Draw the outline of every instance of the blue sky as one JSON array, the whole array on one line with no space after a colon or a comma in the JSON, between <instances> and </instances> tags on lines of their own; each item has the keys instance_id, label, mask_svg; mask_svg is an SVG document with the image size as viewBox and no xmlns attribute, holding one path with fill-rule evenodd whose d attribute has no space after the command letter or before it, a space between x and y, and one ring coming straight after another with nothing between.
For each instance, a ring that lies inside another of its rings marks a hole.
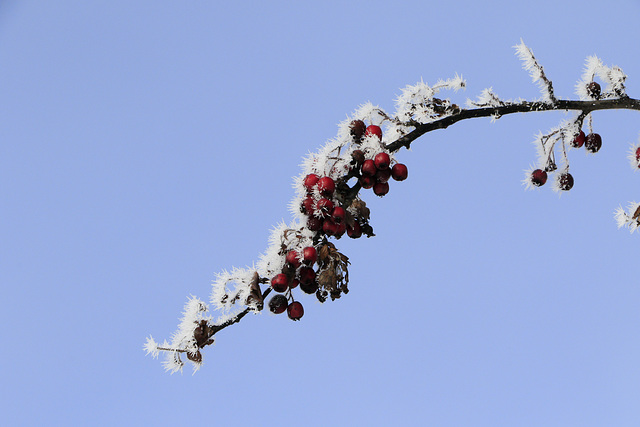
<instances>
[{"instance_id":1,"label":"blue sky","mask_svg":"<svg viewBox=\"0 0 640 427\"><path fill-rule=\"evenodd\" d=\"M535 161L534 136L570 116L560 112L507 116L494 123L481 118L428 134L396 156L409 167L409 180L392 184L390 193L381 200L366 192L376 238L335 242L351 261L349 295L321 306L313 297L301 297L306 313L300 322L266 314L251 316L220 334L215 345L206 349L204 367L196 374L165 374L160 363L142 352L145 337L170 338L189 294L208 299L211 281L219 271L252 264L266 247L270 228L290 216L287 207L302 157L336 135L337 124L367 100L392 112L400 88L420 80L431 83L459 72L467 81L467 91L449 94L458 105L490 86L502 98L539 98L539 93L513 52L521 37L544 65L559 97L572 99L586 56L594 54L628 73L628 94L640 98L638 1L523 2L325 2L1 1L0 5L0 265L2 338L0 412L9 425L173 425L196 421L214 425L339 425L538 426L637 425L640 420L640 290L638 286L638 236L616 228L613 209L639 199L640 175L630 169L625 154L640 132L638 112L610 111L594 114L594 127L604 140L598 155L571 154L574 189L560 197L549 189L523 191L523 170Z\"/></svg>"}]
</instances>

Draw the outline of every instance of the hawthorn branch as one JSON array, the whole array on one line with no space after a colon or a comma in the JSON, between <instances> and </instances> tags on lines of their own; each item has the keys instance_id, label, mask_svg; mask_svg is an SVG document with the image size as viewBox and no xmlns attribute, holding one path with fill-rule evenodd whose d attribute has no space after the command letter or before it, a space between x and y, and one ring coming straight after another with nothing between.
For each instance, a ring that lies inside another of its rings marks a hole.
<instances>
[{"instance_id":1,"label":"hawthorn branch","mask_svg":"<svg viewBox=\"0 0 640 427\"><path fill-rule=\"evenodd\" d=\"M393 152L398 151L401 147L409 148L412 142L426 133L438 129L444 129L460 121L473 118L490 117L500 117L508 114L560 110L571 110L580 111L583 118L589 113L599 110L619 109L640 110L640 99L624 97L614 99L581 101L575 100L558 100L554 103L524 101L519 103L510 103L503 106L468 109L463 109L456 113L435 121L418 125L414 130L384 147Z\"/></svg>"}]
</instances>

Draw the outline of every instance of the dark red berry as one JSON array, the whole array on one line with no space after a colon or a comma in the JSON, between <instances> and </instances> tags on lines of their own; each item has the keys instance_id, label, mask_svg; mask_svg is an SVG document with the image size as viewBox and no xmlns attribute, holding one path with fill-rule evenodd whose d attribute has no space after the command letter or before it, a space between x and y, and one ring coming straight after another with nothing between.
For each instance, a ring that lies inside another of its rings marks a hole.
<instances>
[{"instance_id":1,"label":"dark red berry","mask_svg":"<svg viewBox=\"0 0 640 427\"><path fill-rule=\"evenodd\" d=\"M545 184L547 180L548 176L546 171L539 169L537 169L532 172L531 177L531 183L536 186L541 186Z\"/></svg>"},{"instance_id":2,"label":"dark red berry","mask_svg":"<svg viewBox=\"0 0 640 427\"><path fill-rule=\"evenodd\" d=\"M271 285L274 290L275 291L280 293L286 291L288 287L288 283L289 281L286 275L282 273L280 273L273 277L271 281Z\"/></svg>"},{"instance_id":3,"label":"dark red berry","mask_svg":"<svg viewBox=\"0 0 640 427\"><path fill-rule=\"evenodd\" d=\"M315 205L316 203L313 197L307 197L302 201L301 206L301 211L306 214L308 215L312 215L315 209Z\"/></svg>"},{"instance_id":4,"label":"dark red berry","mask_svg":"<svg viewBox=\"0 0 640 427\"><path fill-rule=\"evenodd\" d=\"M350 124L349 129L350 127L350 133L355 141L358 142L362 139L366 130L366 126L364 122L361 120L353 120Z\"/></svg>"},{"instance_id":5,"label":"dark red berry","mask_svg":"<svg viewBox=\"0 0 640 427\"><path fill-rule=\"evenodd\" d=\"M635 154L636 160L640 161L640 147L639 147L635 150Z\"/></svg>"},{"instance_id":6,"label":"dark red berry","mask_svg":"<svg viewBox=\"0 0 640 427\"><path fill-rule=\"evenodd\" d=\"M373 187L373 193L381 197L387 194L389 190L389 184L386 182L382 183L378 182Z\"/></svg>"},{"instance_id":7,"label":"dark red berry","mask_svg":"<svg viewBox=\"0 0 640 427\"><path fill-rule=\"evenodd\" d=\"M324 177L320 178L317 185L318 189L323 196L330 196L335 190L335 183L333 179L329 177Z\"/></svg>"},{"instance_id":8,"label":"dark red berry","mask_svg":"<svg viewBox=\"0 0 640 427\"><path fill-rule=\"evenodd\" d=\"M346 231L346 229L347 227L345 222L344 221L340 223L337 223L336 226L336 230L334 234L336 238L340 238Z\"/></svg>"},{"instance_id":9,"label":"dark red berry","mask_svg":"<svg viewBox=\"0 0 640 427\"><path fill-rule=\"evenodd\" d=\"M338 224L343 222L346 216L346 214L345 209L340 206L338 206L333 209L331 218L334 222Z\"/></svg>"},{"instance_id":10,"label":"dark red berry","mask_svg":"<svg viewBox=\"0 0 640 427\"><path fill-rule=\"evenodd\" d=\"M359 182L362 188L367 189L368 189L372 188L376 181L374 177L365 175L366 176L362 176L359 178Z\"/></svg>"},{"instance_id":11,"label":"dark red berry","mask_svg":"<svg viewBox=\"0 0 640 427\"><path fill-rule=\"evenodd\" d=\"M332 201L328 199L324 198L322 198L317 201L316 206L316 210L319 211L322 217L325 218L333 211L334 205Z\"/></svg>"},{"instance_id":12,"label":"dark red berry","mask_svg":"<svg viewBox=\"0 0 640 427\"><path fill-rule=\"evenodd\" d=\"M304 263L310 265L314 264L317 260L317 252L314 246L309 246L304 248L302 253Z\"/></svg>"},{"instance_id":13,"label":"dark red berry","mask_svg":"<svg viewBox=\"0 0 640 427\"><path fill-rule=\"evenodd\" d=\"M303 307L301 303L297 301L295 301L288 305L287 310L288 317L292 320L296 321L301 319L304 315L304 311Z\"/></svg>"},{"instance_id":14,"label":"dark red berry","mask_svg":"<svg viewBox=\"0 0 640 427\"><path fill-rule=\"evenodd\" d=\"M361 169L362 175L367 176L374 176L377 170L374 160L368 159L363 162Z\"/></svg>"},{"instance_id":15,"label":"dark red berry","mask_svg":"<svg viewBox=\"0 0 640 427\"><path fill-rule=\"evenodd\" d=\"M572 147L577 148L581 148L585 141L585 133L582 131L579 132L579 133L574 139L571 144Z\"/></svg>"},{"instance_id":16,"label":"dark red berry","mask_svg":"<svg viewBox=\"0 0 640 427\"><path fill-rule=\"evenodd\" d=\"M271 312L275 314L279 314L284 312L288 306L288 300L284 295L280 294L275 294L270 300L268 304Z\"/></svg>"},{"instance_id":17,"label":"dark red berry","mask_svg":"<svg viewBox=\"0 0 640 427\"><path fill-rule=\"evenodd\" d=\"M301 267L299 270L298 275L301 286L303 285L307 285L312 282L314 282L316 278L316 274L312 267Z\"/></svg>"},{"instance_id":18,"label":"dark red berry","mask_svg":"<svg viewBox=\"0 0 640 427\"><path fill-rule=\"evenodd\" d=\"M559 175L558 180L558 186L561 190L566 191L570 190L573 186L574 184L574 180L571 174L567 172Z\"/></svg>"},{"instance_id":19,"label":"dark red berry","mask_svg":"<svg viewBox=\"0 0 640 427\"><path fill-rule=\"evenodd\" d=\"M317 184L320 178L315 174L308 174L305 178L303 182L304 187L306 188L308 192L312 191L314 186Z\"/></svg>"},{"instance_id":20,"label":"dark red berry","mask_svg":"<svg viewBox=\"0 0 640 427\"><path fill-rule=\"evenodd\" d=\"M358 238L362 236L362 232L361 227L359 223L354 221L354 223L352 227L347 226L347 235L351 238Z\"/></svg>"},{"instance_id":21,"label":"dark red berry","mask_svg":"<svg viewBox=\"0 0 640 427\"><path fill-rule=\"evenodd\" d=\"M589 83L588 83L586 88L588 96L592 98L599 99L601 94L601 87L597 82L593 81Z\"/></svg>"},{"instance_id":22,"label":"dark red berry","mask_svg":"<svg viewBox=\"0 0 640 427\"><path fill-rule=\"evenodd\" d=\"M390 163L390 157L387 153L383 152L377 154L374 158L374 163L377 169L382 170L382 169L386 169L389 167Z\"/></svg>"},{"instance_id":23,"label":"dark red berry","mask_svg":"<svg viewBox=\"0 0 640 427\"><path fill-rule=\"evenodd\" d=\"M375 175L375 178L376 182L385 183L390 179L391 175L391 169L387 167L386 169L378 170Z\"/></svg>"},{"instance_id":24,"label":"dark red berry","mask_svg":"<svg viewBox=\"0 0 640 427\"><path fill-rule=\"evenodd\" d=\"M318 284L316 280L312 280L312 281L302 283L301 281L300 286L300 288L304 293L308 294L312 294L316 292L318 288Z\"/></svg>"},{"instance_id":25,"label":"dark red berry","mask_svg":"<svg viewBox=\"0 0 640 427\"><path fill-rule=\"evenodd\" d=\"M289 288L292 289L296 288L299 284L299 280L294 278L290 280L289 284Z\"/></svg>"},{"instance_id":26,"label":"dark red berry","mask_svg":"<svg viewBox=\"0 0 640 427\"><path fill-rule=\"evenodd\" d=\"M308 218L307 223L307 228L312 231L320 231L322 228L323 224L323 220L314 216L312 216Z\"/></svg>"},{"instance_id":27,"label":"dark red berry","mask_svg":"<svg viewBox=\"0 0 640 427\"><path fill-rule=\"evenodd\" d=\"M363 151L361 150L354 150L351 155L352 159L352 164L353 164L358 168L360 168L362 164L363 164L365 160L365 156Z\"/></svg>"},{"instance_id":28,"label":"dark red berry","mask_svg":"<svg viewBox=\"0 0 640 427\"><path fill-rule=\"evenodd\" d=\"M596 153L601 148L602 144L602 140L600 135L596 133L591 133L586 136L585 144L585 148L588 152L592 153Z\"/></svg>"},{"instance_id":29,"label":"dark red berry","mask_svg":"<svg viewBox=\"0 0 640 427\"><path fill-rule=\"evenodd\" d=\"M371 125L367 127L365 132L365 136L373 135L377 136L381 141L382 137L382 131L380 127L376 125Z\"/></svg>"},{"instance_id":30,"label":"dark red berry","mask_svg":"<svg viewBox=\"0 0 640 427\"><path fill-rule=\"evenodd\" d=\"M402 181L408 178L408 170L405 164L397 163L392 167L391 173L393 179L397 181Z\"/></svg>"},{"instance_id":31,"label":"dark red berry","mask_svg":"<svg viewBox=\"0 0 640 427\"><path fill-rule=\"evenodd\" d=\"M293 250L289 250L291 251L288 251L285 258L287 263L295 268L296 268L301 265L300 264L300 260L297 251Z\"/></svg>"},{"instance_id":32,"label":"dark red berry","mask_svg":"<svg viewBox=\"0 0 640 427\"><path fill-rule=\"evenodd\" d=\"M325 219L323 225L323 231L326 235L331 236L335 235L336 234L338 230L338 226L335 222L330 219Z\"/></svg>"}]
</instances>

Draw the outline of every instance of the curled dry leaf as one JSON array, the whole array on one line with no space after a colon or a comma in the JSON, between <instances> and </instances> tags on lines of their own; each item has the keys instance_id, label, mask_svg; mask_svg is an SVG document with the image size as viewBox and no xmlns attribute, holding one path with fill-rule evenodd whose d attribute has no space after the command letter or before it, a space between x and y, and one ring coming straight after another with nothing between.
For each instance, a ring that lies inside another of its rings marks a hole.
<instances>
[{"instance_id":1,"label":"curled dry leaf","mask_svg":"<svg viewBox=\"0 0 640 427\"><path fill-rule=\"evenodd\" d=\"M258 273L254 272L250 285L250 292L246 300L245 305L255 307L256 311L261 311L264 306L264 302L262 292L259 284L260 280Z\"/></svg>"}]
</instances>

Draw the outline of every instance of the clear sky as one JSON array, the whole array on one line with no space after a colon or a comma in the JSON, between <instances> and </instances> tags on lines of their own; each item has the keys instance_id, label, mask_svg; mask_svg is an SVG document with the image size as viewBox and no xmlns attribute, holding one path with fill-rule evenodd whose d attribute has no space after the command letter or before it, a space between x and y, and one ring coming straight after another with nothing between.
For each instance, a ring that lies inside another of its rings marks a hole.
<instances>
[{"instance_id":1,"label":"clear sky","mask_svg":"<svg viewBox=\"0 0 640 427\"><path fill-rule=\"evenodd\" d=\"M559 97L572 98L587 55L598 54L607 65L619 65L628 75L628 94L640 98L639 1L434 2L346 1L24 1L0 0L0 268L2 333L0 411L4 425L233 425L636 426L640 423L640 342L639 235L616 229L613 212L621 204L640 200L640 174L631 170L625 154L640 132L639 112L608 110L594 115L594 129L603 136L603 148L594 156L571 152L575 188L560 197L548 188L526 192L521 183L524 170L535 161L534 135L570 117L561 112L506 116L496 122L481 118L426 135L396 157L409 167L409 178L380 200L367 191L376 238L335 242L351 259L349 295L321 306L312 296L301 297L306 312L300 323L264 312L220 333L199 373L165 374L161 364L141 351L146 336L168 340L189 294L207 299L216 272L252 264L266 248L270 227L291 217L287 207L301 159L337 133L336 125L367 100L392 112L399 89L422 79L429 83L460 73L467 81L467 91L444 95L461 105L488 86L504 98L536 99L541 95L513 52L522 37L545 67Z\"/></svg>"}]
</instances>

